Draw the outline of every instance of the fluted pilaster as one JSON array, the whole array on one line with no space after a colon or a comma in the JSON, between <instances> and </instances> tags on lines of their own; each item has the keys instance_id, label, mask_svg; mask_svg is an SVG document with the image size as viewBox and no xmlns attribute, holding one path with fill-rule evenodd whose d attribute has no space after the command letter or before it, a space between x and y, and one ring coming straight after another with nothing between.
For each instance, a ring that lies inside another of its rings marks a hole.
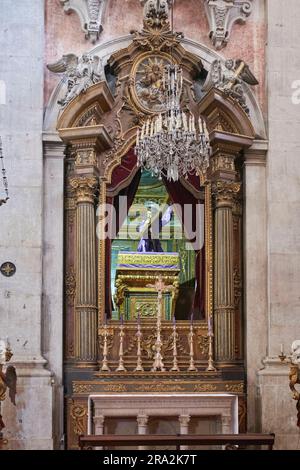
<instances>
[{"instance_id":1,"label":"fluted pilaster","mask_svg":"<svg viewBox=\"0 0 300 470\"><path fill-rule=\"evenodd\" d=\"M78 176L71 179L71 186L75 192L77 208L76 211L76 307L75 318L75 356L77 360L88 362L97 362L97 297L96 274L96 251L95 208L94 202L99 180L94 176Z\"/></svg>"},{"instance_id":2,"label":"fluted pilaster","mask_svg":"<svg viewBox=\"0 0 300 470\"><path fill-rule=\"evenodd\" d=\"M214 222L215 228L215 239L214 294L214 314L215 336L215 356L217 361L231 361L235 359L235 315L234 292L233 242L233 206L235 198L240 190L240 184L233 182L218 182L213 184L213 191L215 202Z\"/></svg>"}]
</instances>

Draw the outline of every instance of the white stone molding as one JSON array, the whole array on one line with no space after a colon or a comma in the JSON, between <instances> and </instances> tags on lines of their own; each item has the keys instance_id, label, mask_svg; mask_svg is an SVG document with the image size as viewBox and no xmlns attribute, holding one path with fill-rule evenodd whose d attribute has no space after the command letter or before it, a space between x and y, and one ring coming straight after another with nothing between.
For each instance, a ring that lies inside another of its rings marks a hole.
<instances>
[{"instance_id":1,"label":"white stone molding","mask_svg":"<svg viewBox=\"0 0 300 470\"><path fill-rule=\"evenodd\" d=\"M162 393L148 394L150 393L129 395L130 394L104 394L100 393L89 396L89 409L94 411L89 416L88 429L92 429L91 423L101 416L106 418L121 417L134 417L137 419L140 435L144 431L146 423L147 417L164 418L178 416L182 435L187 429L189 417L201 417L214 416L222 422L223 426L222 433L238 433L238 396L233 394L220 393L198 394L172 394Z\"/></svg>"},{"instance_id":2,"label":"white stone molding","mask_svg":"<svg viewBox=\"0 0 300 470\"><path fill-rule=\"evenodd\" d=\"M103 21L107 0L60 0L65 12L69 13L72 11L76 12L79 16L82 28L85 34L86 39L89 39L93 44L97 42L103 29Z\"/></svg>"},{"instance_id":3,"label":"white stone molding","mask_svg":"<svg viewBox=\"0 0 300 470\"><path fill-rule=\"evenodd\" d=\"M253 8L252 0L205 0L205 8L210 28L210 37L215 48L219 50L225 47L229 40L232 27L234 23L238 22L244 24L251 13Z\"/></svg>"}]
</instances>

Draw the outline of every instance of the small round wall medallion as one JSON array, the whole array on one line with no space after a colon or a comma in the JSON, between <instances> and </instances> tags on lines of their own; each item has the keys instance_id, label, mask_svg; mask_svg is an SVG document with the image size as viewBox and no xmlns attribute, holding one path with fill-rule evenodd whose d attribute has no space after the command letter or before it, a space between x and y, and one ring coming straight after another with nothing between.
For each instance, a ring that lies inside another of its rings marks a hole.
<instances>
[{"instance_id":1,"label":"small round wall medallion","mask_svg":"<svg viewBox=\"0 0 300 470\"><path fill-rule=\"evenodd\" d=\"M16 266L11 262L5 262L1 265L0 270L3 276L8 277L12 277L16 272Z\"/></svg>"}]
</instances>

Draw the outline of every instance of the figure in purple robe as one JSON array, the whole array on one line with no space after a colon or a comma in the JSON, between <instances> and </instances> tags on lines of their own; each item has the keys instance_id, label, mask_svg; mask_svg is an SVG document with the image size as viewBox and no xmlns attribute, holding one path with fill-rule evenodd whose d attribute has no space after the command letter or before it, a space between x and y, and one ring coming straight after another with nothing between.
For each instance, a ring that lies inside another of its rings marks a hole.
<instances>
[{"instance_id":1,"label":"figure in purple robe","mask_svg":"<svg viewBox=\"0 0 300 470\"><path fill-rule=\"evenodd\" d=\"M152 218L151 209L148 209L147 213L147 217L145 221L139 226L139 230L142 234L141 240L139 242L137 250L139 252L163 252L163 250L159 239L159 235L163 227L169 223L173 215L173 210L172 206L169 206L163 215L159 212L158 221L157 219L153 225Z\"/></svg>"}]
</instances>

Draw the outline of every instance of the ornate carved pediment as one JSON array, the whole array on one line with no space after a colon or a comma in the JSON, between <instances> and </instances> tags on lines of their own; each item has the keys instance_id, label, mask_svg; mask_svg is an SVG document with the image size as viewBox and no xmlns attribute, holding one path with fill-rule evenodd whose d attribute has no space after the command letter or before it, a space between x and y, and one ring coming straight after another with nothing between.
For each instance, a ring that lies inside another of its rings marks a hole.
<instances>
[{"instance_id":1,"label":"ornate carved pediment","mask_svg":"<svg viewBox=\"0 0 300 470\"><path fill-rule=\"evenodd\" d=\"M240 149L250 147L255 136L255 133L253 127L249 118L242 108L236 104L235 100L221 91L212 87L199 103L198 112L205 117L211 135L212 143L222 140L230 142L240 148Z\"/></svg>"},{"instance_id":2,"label":"ornate carved pediment","mask_svg":"<svg viewBox=\"0 0 300 470\"><path fill-rule=\"evenodd\" d=\"M210 37L215 48L219 50L225 47L229 40L232 27L234 23L238 22L244 24L252 11L253 6L252 4L252 0L205 0L205 8L210 28Z\"/></svg>"},{"instance_id":3,"label":"ornate carved pediment","mask_svg":"<svg viewBox=\"0 0 300 470\"><path fill-rule=\"evenodd\" d=\"M77 13L79 17L81 24L83 32L84 31L86 39L89 39L93 44L97 41L103 29L102 22L103 24L103 18L107 2L107 0L59 0L63 6L66 13L73 11Z\"/></svg>"}]
</instances>

